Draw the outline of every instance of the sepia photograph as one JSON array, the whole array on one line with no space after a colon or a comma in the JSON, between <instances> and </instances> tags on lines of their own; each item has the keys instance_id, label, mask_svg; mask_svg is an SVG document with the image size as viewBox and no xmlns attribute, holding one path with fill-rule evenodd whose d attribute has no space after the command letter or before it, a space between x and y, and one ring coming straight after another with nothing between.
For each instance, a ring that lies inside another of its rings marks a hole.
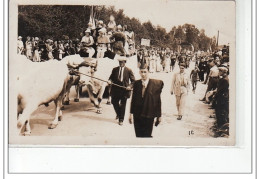
<instances>
[{"instance_id":1,"label":"sepia photograph","mask_svg":"<svg viewBox=\"0 0 260 179\"><path fill-rule=\"evenodd\" d=\"M145 147L160 146L164 147L187 146L193 147L202 146L236 146L236 6L235 1L141 1L77 1L53 4L53 2L31 1L10 1L9 8L9 51L8 74L9 85L8 136L10 145L52 145L115 146Z\"/></svg>"}]
</instances>

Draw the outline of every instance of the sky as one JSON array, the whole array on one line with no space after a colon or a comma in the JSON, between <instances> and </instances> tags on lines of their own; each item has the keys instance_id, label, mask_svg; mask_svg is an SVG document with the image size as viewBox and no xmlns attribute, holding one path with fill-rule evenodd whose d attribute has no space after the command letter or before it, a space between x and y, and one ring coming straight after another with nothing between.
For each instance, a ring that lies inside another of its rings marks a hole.
<instances>
[{"instance_id":1,"label":"sky","mask_svg":"<svg viewBox=\"0 0 260 179\"><path fill-rule=\"evenodd\" d=\"M75 1L67 0L56 0L55 3L59 4L59 3L71 5L71 4L80 5L100 5L115 6L116 9L123 9L125 14L129 17L134 17L138 19L142 22L147 22L149 19L155 26L159 25L165 28L168 33L173 26L183 25L184 23L194 24L199 30L204 29L207 36L211 37L215 36L216 38L219 30L219 45L221 45L229 43L233 44L235 43L236 31L236 5L235 1L225 0L220 0L216 1L210 0L194 0L190 1L186 0L79 0ZM54 3L53 0L36 0L32 1L24 0L19 0L19 2L23 2L23 4L32 3L37 4L38 1L44 4L50 4ZM245 21L241 21L244 22L237 25L244 25ZM239 14L238 12L238 18L240 18Z\"/></svg>"},{"instance_id":2,"label":"sky","mask_svg":"<svg viewBox=\"0 0 260 179\"><path fill-rule=\"evenodd\" d=\"M235 3L232 1L184 1L162 0L143 0L135 1L121 0L119 1L115 1L114 5L116 9L124 9L125 14L130 17L134 17L140 20L141 22L145 22L149 20L155 25L159 25L165 28L168 33L173 26L182 25L186 23L193 24L199 29L204 29L207 36L211 37L215 36L216 38L219 30L219 45L224 44L231 43L235 38Z\"/></svg>"}]
</instances>

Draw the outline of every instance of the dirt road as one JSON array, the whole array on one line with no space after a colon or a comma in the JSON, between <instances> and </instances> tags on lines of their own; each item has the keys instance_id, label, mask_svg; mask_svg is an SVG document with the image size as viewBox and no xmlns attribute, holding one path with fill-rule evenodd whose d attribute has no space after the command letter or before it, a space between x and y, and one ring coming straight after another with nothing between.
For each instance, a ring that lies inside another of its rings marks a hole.
<instances>
[{"instance_id":1,"label":"dirt road","mask_svg":"<svg viewBox=\"0 0 260 179\"><path fill-rule=\"evenodd\" d=\"M16 143L41 144L60 145L66 144L79 145L114 145L127 146L131 145L140 146L148 145L159 146L180 146L231 145L232 143L230 138L214 138L210 129L216 119L208 118L214 111L207 105L198 100L203 97L207 86L198 81L197 89L194 95L190 89L187 98L185 114L182 120L177 120L177 110L175 104L175 96L170 94L170 86L173 73L179 70L178 64L176 65L173 72L168 73L162 72L149 74L151 78L155 78L163 80L165 85L162 94L162 123L157 127L153 128L153 139L139 139L135 137L133 124L129 124L128 120L125 120L123 126L119 126L117 121L115 119L115 113L112 105L106 105L107 98L102 101L102 106L103 110L102 114L97 114L95 109L88 98L80 98L80 102L74 102L73 99L74 87L71 91L71 104L65 107L63 111L63 119L55 129L48 129L48 125L52 120L54 116L54 103L51 103L49 107L41 106L34 112L31 118L31 136L22 137L13 141ZM194 62L191 62L190 68L187 71L188 75L194 66Z\"/></svg>"}]
</instances>

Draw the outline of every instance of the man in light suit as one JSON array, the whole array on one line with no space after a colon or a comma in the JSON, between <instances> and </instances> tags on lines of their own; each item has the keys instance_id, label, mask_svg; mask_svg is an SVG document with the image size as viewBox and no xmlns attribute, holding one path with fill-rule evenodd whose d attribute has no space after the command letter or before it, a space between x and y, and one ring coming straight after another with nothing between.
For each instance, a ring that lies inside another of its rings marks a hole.
<instances>
[{"instance_id":1,"label":"man in light suit","mask_svg":"<svg viewBox=\"0 0 260 179\"><path fill-rule=\"evenodd\" d=\"M136 137L152 137L152 132L153 128L154 118L156 118L156 127L161 121L161 96L162 89L164 85L163 81L149 78L149 74L148 65L146 64L141 64L140 69L140 73L141 79L136 81L134 84L133 88L133 92L130 112L131 114L129 118L129 122L132 123L132 117L134 120L134 125Z\"/></svg>"},{"instance_id":2,"label":"man in light suit","mask_svg":"<svg viewBox=\"0 0 260 179\"><path fill-rule=\"evenodd\" d=\"M178 112L178 116L177 120L181 120L183 115L183 113L185 106L186 96L187 96L190 85L189 78L187 74L186 74L184 70L186 65L182 63L179 65L180 71L174 74L173 76L171 88L171 93L172 95L175 94L176 100L176 104Z\"/></svg>"},{"instance_id":3,"label":"man in light suit","mask_svg":"<svg viewBox=\"0 0 260 179\"><path fill-rule=\"evenodd\" d=\"M134 75L131 69L125 66L126 61L127 61L126 57L120 57L118 58L119 62L119 66L114 68L109 78L109 85L112 81L112 83L122 86L123 87L119 87L115 85L112 85L111 92L112 103L117 116L116 115L116 119L119 119L119 125L123 125L124 116L125 114L125 110L127 98L129 98L131 94L131 90L135 79ZM131 83L128 82L130 81Z\"/></svg>"}]
</instances>

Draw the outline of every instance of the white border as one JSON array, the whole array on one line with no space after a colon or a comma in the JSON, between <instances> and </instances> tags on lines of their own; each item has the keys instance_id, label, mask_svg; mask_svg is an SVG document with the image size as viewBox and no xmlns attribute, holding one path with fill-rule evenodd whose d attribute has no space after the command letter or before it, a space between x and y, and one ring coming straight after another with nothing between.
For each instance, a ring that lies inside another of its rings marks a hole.
<instances>
[{"instance_id":1,"label":"white border","mask_svg":"<svg viewBox=\"0 0 260 179\"><path fill-rule=\"evenodd\" d=\"M251 124L250 120L251 112L251 61L248 60L251 55L251 19L251 4L249 0L237 0L237 38L239 42L237 46L237 75L237 90L237 104L244 103L239 108L237 117L238 121L237 132L238 142L237 147L231 148L162 148L69 148L9 148L9 163L16 164L15 171L33 171L64 172L73 171L78 172L82 171L98 172L102 171L108 173L112 172L117 173L123 172L127 173L134 172L169 172L174 173L187 172L203 172L208 173L213 172L217 173L220 172L235 173L251 172ZM251 178L255 176L251 175L224 175L219 176L197 175L193 176L187 175L188 177L197 178L204 178L208 177L215 178L226 178L225 176L229 178ZM20 178L20 175L13 175L7 174L7 154L5 153L5 178ZM5 130L5 152L8 146L7 130ZM5 129L7 129L7 110L5 107ZM5 74L5 92L7 92L7 74ZM7 10L7 3L5 0L6 22L8 17ZM31 175L22 175L22 177L34 178L37 176ZM74 177L71 175L57 176L68 178ZM7 59L8 49L5 48L5 59ZM241 123L242 119L247 119L249 123ZM7 46L7 34L5 34L5 47ZM87 177L83 175L76 175L75 177L80 178ZM8 32L7 24L5 24L5 33ZM7 71L7 61L5 61L5 70ZM5 97L5 106L7 106L7 97ZM187 177L178 175L178 178ZM43 175L40 177L51 177ZM57 177L55 174L50 176Z\"/></svg>"}]
</instances>

